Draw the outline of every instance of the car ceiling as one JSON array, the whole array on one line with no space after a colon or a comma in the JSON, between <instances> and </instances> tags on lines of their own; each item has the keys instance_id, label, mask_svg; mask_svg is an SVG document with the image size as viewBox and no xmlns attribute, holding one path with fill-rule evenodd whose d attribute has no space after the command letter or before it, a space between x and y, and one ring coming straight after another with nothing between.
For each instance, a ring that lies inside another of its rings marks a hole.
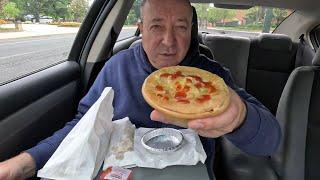
<instances>
[{"instance_id":1,"label":"car ceiling","mask_svg":"<svg viewBox=\"0 0 320 180\"><path fill-rule=\"evenodd\" d=\"M232 5L239 5L260 6L264 6L282 8L290 9L299 10L306 13L315 15L319 16L320 6L320 1L318 0L190 0L190 2L195 3L210 3Z\"/></svg>"}]
</instances>

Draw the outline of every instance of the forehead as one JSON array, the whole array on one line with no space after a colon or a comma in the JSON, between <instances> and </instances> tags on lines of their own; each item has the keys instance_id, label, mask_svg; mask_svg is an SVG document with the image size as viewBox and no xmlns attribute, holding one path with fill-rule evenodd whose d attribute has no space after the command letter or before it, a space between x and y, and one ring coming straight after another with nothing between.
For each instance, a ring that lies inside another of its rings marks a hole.
<instances>
[{"instance_id":1,"label":"forehead","mask_svg":"<svg viewBox=\"0 0 320 180\"><path fill-rule=\"evenodd\" d=\"M192 10L189 4L184 0L160 0L162 1L156 0L150 0L143 6L142 10L143 16L144 21L155 21L153 20L159 21L171 19L181 21L191 22L192 18Z\"/></svg>"}]
</instances>

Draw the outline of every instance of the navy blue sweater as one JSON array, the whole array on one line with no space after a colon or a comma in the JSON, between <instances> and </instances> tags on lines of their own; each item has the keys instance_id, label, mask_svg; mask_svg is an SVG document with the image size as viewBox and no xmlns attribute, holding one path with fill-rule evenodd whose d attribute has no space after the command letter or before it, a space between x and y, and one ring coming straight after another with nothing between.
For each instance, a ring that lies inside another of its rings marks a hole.
<instances>
[{"instance_id":1,"label":"navy blue sweater","mask_svg":"<svg viewBox=\"0 0 320 180\"><path fill-rule=\"evenodd\" d=\"M148 60L141 43L132 48L120 52L112 57L105 65L87 94L80 102L78 108L78 113L74 119L66 124L65 127L55 133L50 137L42 141L36 146L26 151L35 159L37 169L41 169L54 152L64 138L98 98L105 87L109 86L113 88L115 93L113 104L114 106L114 120L128 116L133 124L137 127L146 127L153 128L170 127L179 128L174 126L150 120L150 114L153 109L145 102L141 92L141 88L145 78L156 70ZM222 77L225 81L227 85L236 91L246 104L247 110L246 118L243 124L236 130L226 136L231 142L244 151L256 155L270 155L275 151L279 143L281 135L280 127L277 121L271 113L256 99L234 84L232 79L228 70L222 67L219 63L199 54L198 48L190 48L186 57L180 64L181 65L197 67L214 73ZM207 161L207 165L212 166L212 161L214 154L214 138L200 138L208 156Z\"/></svg>"}]
</instances>

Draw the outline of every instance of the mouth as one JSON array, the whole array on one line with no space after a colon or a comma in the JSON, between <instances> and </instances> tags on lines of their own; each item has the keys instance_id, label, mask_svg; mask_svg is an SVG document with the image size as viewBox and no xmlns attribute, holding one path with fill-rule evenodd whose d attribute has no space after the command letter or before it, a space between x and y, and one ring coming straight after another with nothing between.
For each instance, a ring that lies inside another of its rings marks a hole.
<instances>
[{"instance_id":1,"label":"mouth","mask_svg":"<svg viewBox=\"0 0 320 180\"><path fill-rule=\"evenodd\" d=\"M172 57L176 55L175 53L162 53L159 55L166 57Z\"/></svg>"}]
</instances>

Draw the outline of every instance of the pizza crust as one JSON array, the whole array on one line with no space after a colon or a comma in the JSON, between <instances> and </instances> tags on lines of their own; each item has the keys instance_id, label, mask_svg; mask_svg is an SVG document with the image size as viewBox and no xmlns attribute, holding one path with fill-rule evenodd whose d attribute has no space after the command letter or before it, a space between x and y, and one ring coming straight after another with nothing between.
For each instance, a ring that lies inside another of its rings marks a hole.
<instances>
[{"instance_id":1,"label":"pizza crust","mask_svg":"<svg viewBox=\"0 0 320 180\"><path fill-rule=\"evenodd\" d=\"M154 72L145 79L142 88L142 94L147 103L155 109L159 111L169 118L179 120L186 120L204 118L217 115L224 111L228 106L230 102L230 95L229 90L223 79L216 75L204 70L192 67L182 66L172 66L163 68ZM177 89L182 89L187 93L181 95L180 97ZM210 96L210 99L203 100L202 98ZM179 74L176 72L182 72ZM200 76L201 80L198 80Z\"/></svg>"}]
</instances>

